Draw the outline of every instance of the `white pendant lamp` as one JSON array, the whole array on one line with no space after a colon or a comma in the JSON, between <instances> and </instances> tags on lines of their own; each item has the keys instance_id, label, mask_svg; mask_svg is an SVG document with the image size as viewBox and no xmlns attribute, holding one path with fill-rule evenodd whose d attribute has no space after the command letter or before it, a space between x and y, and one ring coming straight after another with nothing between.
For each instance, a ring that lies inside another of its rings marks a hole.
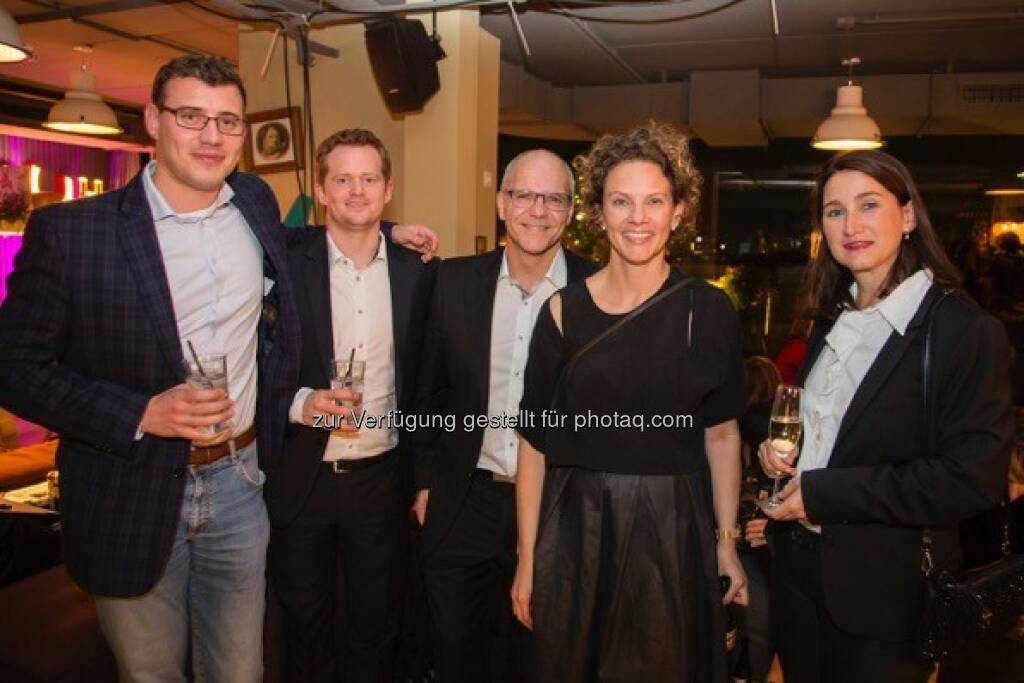
<instances>
[{"instance_id":1,"label":"white pendant lamp","mask_svg":"<svg viewBox=\"0 0 1024 683\"><path fill-rule=\"evenodd\" d=\"M73 48L84 55L81 68L70 73L70 87L62 100L58 102L50 109L47 121L42 125L47 128L64 132L100 135L115 135L123 132L112 109L106 105L96 90L94 77L85 64L85 55L92 52L91 46L80 45Z\"/></svg>"},{"instance_id":2,"label":"white pendant lamp","mask_svg":"<svg viewBox=\"0 0 1024 683\"><path fill-rule=\"evenodd\" d=\"M17 25L13 18L7 10L0 8L0 63L12 63L24 61L31 55L32 51L24 42Z\"/></svg>"},{"instance_id":3,"label":"white pendant lamp","mask_svg":"<svg viewBox=\"0 0 1024 683\"><path fill-rule=\"evenodd\" d=\"M836 105L829 116L819 126L812 141L812 147L819 149L833 151L842 151L876 149L884 145L879 127L869 115L863 104L863 89L852 83L852 68L860 63L860 59L854 57L841 62L850 69L848 83L838 88Z\"/></svg>"}]
</instances>

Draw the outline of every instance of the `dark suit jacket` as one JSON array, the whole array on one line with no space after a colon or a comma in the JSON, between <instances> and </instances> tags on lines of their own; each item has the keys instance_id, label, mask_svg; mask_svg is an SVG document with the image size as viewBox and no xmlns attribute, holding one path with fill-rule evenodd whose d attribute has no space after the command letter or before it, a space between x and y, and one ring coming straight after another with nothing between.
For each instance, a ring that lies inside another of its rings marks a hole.
<instances>
[{"instance_id":1,"label":"dark suit jacket","mask_svg":"<svg viewBox=\"0 0 1024 683\"><path fill-rule=\"evenodd\" d=\"M447 260L441 265L433 299L424 348L417 406L420 415L455 415L455 431L439 429L418 429L414 436L416 443L416 488L430 490L425 525L420 537L420 552L429 553L451 526L469 489L470 477L477 464L484 434L484 429L463 430L463 419L467 416L485 415L488 409L493 305L503 252L496 250L480 255ZM597 265L566 251L567 279L570 284L597 271Z\"/></svg>"},{"instance_id":2,"label":"dark suit jacket","mask_svg":"<svg viewBox=\"0 0 1024 683\"><path fill-rule=\"evenodd\" d=\"M334 356L328 254L325 229L305 228L299 239L289 244L289 262L295 285L296 301L302 325L302 348L300 373L291 395L300 387L329 389L331 376L330 363ZM389 239L391 223L383 223L391 294L392 319L396 365L395 375L398 410L407 415L412 414L425 322L439 261L423 264L418 253L393 244ZM328 432L322 429L289 423L282 460L271 469L266 490L266 496L271 522L275 527L285 526L297 515L310 493L327 444ZM408 433L402 432L399 437L399 450L405 470L412 471ZM405 478L411 490L411 474Z\"/></svg>"},{"instance_id":3,"label":"dark suit jacket","mask_svg":"<svg viewBox=\"0 0 1024 683\"><path fill-rule=\"evenodd\" d=\"M822 525L821 563L826 606L836 625L854 635L892 641L911 639L919 613L924 589L921 567L922 527L934 527L940 565L955 567L959 562L956 522L995 505L1005 493L1013 424L1009 377L1009 344L1002 324L959 293L946 298L935 311L930 382L936 453L928 454L921 384L925 310L940 291L933 286L903 336L893 332L858 388L845 414L828 467L802 474L802 494L808 520ZM821 351L827 329L819 329L813 335L798 380L802 384Z\"/></svg>"},{"instance_id":4,"label":"dark suit jacket","mask_svg":"<svg viewBox=\"0 0 1024 683\"><path fill-rule=\"evenodd\" d=\"M19 415L61 433L57 462L61 476L63 544L69 572L84 589L100 595L131 596L147 592L162 575L179 521L189 446L187 440L134 436L149 398L183 381L182 354L168 282L153 221L140 174L122 189L73 203L51 205L32 213L0 313L0 404ZM298 325L287 272L287 259L277 202L267 185L253 176L234 173L227 180L235 192L234 201L265 250L265 274L277 281L272 293L275 324L261 323L258 359L259 385L256 416L261 462L271 459L282 444L289 390L297 378Z\"/></svg>"}]
</instances>

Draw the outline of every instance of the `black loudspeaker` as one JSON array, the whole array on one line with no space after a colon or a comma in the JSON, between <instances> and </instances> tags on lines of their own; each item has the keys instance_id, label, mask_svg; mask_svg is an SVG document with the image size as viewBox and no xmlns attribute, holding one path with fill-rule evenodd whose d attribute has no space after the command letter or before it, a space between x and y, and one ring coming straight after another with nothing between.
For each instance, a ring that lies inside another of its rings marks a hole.
<instances>
[{"instance_id":1,"label":"black loudspeaker","mask_svg":"<svg viewBox=\"0 0 1024 683\"><path fill-rule=\"evenodd\" d=\"M423 24L415 20L391 18L384 20L367 23L365 27L365 37L367 49L374 76L389 111L396 114L420 110L424 105L439 89L440 84L436 62L445 56L439 45L428 35Z\"/></svg>"}]
</instances>

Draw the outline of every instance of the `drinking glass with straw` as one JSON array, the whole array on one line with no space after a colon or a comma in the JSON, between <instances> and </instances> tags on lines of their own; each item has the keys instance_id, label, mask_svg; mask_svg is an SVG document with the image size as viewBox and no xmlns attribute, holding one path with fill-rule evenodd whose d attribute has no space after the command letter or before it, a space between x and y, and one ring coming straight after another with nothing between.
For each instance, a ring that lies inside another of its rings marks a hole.
<instances>
[{"instance_id":1,"label":"drinking glass with straw","mask_svg":"<svg viewBox=\"0 0 1024 683\"><path fill-rule=\"evenodd\" d=\"M191 341L186 341L190 353L191 359L186 358L183 362L186 370L186 383L191 389L202 390L221 388L228 396L226 354L206 354L200 355ZM233 422L229 419L220 423L203 428L211 436L224 433L224 439L228 437Z\"/></svg>"},{"instance_id":2,"label":"drinking glass with straw","mask_svg":"<svg viewBox=\"0 0 1024 683\"><path fill-rule=\"evenodd\" d=\"M342 423L333 430L334 434L343 438L358 438L359 432L352 419L355 411L361 407L363 395L363 386L365 371L365 361L358 361L354 359L355 351L353 347L347 360L339 360L335 359L332 363L333 368L331 384L332 389L345 390L355 395L351 398L342 399L338 401L338 405L348 409L348 414Z\"/></svg>"}]
</instances>

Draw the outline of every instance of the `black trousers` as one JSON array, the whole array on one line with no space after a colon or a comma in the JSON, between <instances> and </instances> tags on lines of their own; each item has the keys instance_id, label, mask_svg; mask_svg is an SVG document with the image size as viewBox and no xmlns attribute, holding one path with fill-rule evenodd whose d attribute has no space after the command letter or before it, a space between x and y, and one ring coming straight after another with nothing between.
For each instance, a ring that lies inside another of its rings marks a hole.
<instances>
[{"instance_id":1,"label":"black trousers","mask_svg":"<svg viewBox=\"0 0 1024 683\"><path fill-rule=\"evenodd\" d=\"M288 526L272 530L269 555L270 579L281 603L289 681L307 683L374 683L392 680L395 641L399 630L403 578L402 557L407 526L401 504L399 459L393 450L386 460L365 469L336 473L329 464L321 464L312 492L298 516ZM344 665L345 677L339 676L335 640L335 608L338 567L343 577L347 630L347 645Z\"/></svg>"},{"instance_id":2,"label":"black trousers","mask_svg":"<svg viewBox=\"0 0 1024 683\"><path fill-rule=\"evenodd\" d=\"M932 666L919 660L914 653L911 642L890 642L860 637L843 632L832 620L824 603L820 554L820 537L796 523L788 523L776 528L773 538L774 555L771 568L773 630L786 683L926 683L932 671Z\"/></svg>"},{"instance_id":3,"label":"black trousers","mask_svg":"<svg viewBox=\"0 0 1024 683\"><path fill-rule=\"evenodd\" d=\"M449 532L423 559L422 567L431 620L431 633L435 670L439 683L477 683L517 681L523 630L513 616L509 594L516 565L516 532L514 486L507 483L495 482L476 472L466 499ZM430 524L429 501L426 523Z\"/></svg>"}]
</instances>

